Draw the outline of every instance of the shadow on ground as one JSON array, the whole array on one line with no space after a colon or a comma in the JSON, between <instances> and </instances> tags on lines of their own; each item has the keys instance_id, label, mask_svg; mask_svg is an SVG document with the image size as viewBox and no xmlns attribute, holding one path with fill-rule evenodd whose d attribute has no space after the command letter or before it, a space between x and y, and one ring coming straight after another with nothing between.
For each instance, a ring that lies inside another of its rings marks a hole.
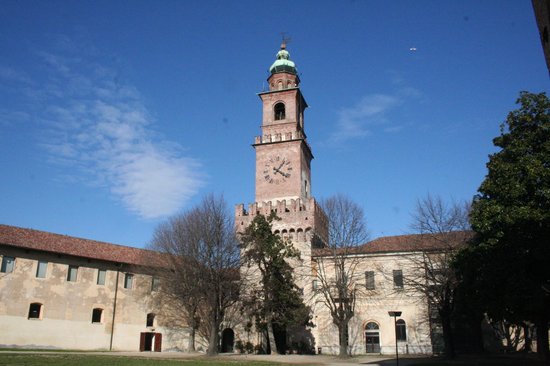
<instances>
[{"instance_id":1,"label":"shadow on ground","mask_svg":"<svg viewBox=\"0 0 550 366\"><path fill-rule=\"evenodd\" d=\"M483 354L479 355L470 355L460 356L452 360L439 357L413 357L415 358L405 357L399 359L399 366L465 366L469 365L478 366L541 366L548 364L538 358L536 354L511 354L507 355L501 354ZM360 362L360 364L386 366L393 366L397 364L395 359L380 360Z\"/></svg>"}]
</instances>

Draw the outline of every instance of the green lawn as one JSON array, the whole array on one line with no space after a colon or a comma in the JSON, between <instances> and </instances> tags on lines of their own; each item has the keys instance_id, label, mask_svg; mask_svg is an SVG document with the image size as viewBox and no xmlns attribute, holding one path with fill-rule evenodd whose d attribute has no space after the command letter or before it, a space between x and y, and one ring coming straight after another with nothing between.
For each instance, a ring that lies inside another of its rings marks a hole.
<instances>
[{"instance_id":1,"label":"green lawn","mask_svg":"<svg viewBox=\"0 0 550 366\"><path fill-rule=\"evenodd\" d=\"M247 362L228 360L211 359L200 357L201 358L171 360L155 358L139 358L120 356L87 355L77 354L57 354L52 353L40 354L18 353L0 353L0 365L9 365L44 366L50 365L61 366L71 366L75 365L82 366L172 366L190 366L194 365L203 366L218 366L230 364L236 366L240 365L253 366L267 366L274 365L281 366L281 363L259 362Z\"/></svg>"}]
</instances>

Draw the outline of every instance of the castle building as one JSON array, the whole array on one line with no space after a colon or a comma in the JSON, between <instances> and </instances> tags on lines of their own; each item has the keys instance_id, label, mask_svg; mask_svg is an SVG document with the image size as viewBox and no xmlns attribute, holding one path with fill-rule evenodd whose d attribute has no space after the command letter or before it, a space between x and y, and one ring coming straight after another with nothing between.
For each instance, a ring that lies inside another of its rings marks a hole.
<instances>
[{"instance_id":1,"label":"castle building","mask_svg":"<svg viewBox=\"0 0 550 366\"><path fill-rule=\"evenodd\" d=\"M244 230L257 214L268 216L274 212L280 219L273 222L273 230L284 238L290 239L295 247L300 250L302 263L294 269L297 285L303 289L304 300L314 311L314 326L310 331L310 340L298 339L319 352L338 353L339 344L338 331L332 320L329 310L318 290L317 268L329 260L322 248L328 241L328 222L325 214L312 195L311 166L313 155L305 131L304 114L307 104L300 90L300 80L296 67L283 43L270 70L268 81L269 90L259 93L263 109L261 136L256 137L253 145L256 155L255 200L246 210L242 204L236 206L235 220L238 231ZM359 247L345 259L348 265L354 265L354 282L363 286L356 301L356 310L351 322L348 337L351 353L395 353L395 320L398 326L398 346L406 353L432 353L431 335L432 330L428 315L428 305L423 295L404 285L403 276L414 270L424 252L414 236L399 236L379 239ZM389 317L388 311L400 310L402 315L399 320ZM423 246L435 244L424 242Z\"/></svg>"},{"instance_id":2,"label":"castle building","mask_svg":"<svg viewBox=\"0 0 550 366\"><path fill-rule=\"evenodd\" d=\"M159 286L159 279L152 275L151 267L155 262L162 263L161 255L151 251L10 226L0 225L0 329L0 346L71 349L127 350L157 351L180 348L186 335L182 324L168 323L165 319L166 308L158 309L152 299Z\"/></svg>"},{"instance_id":3,"label":"castle building","mask_svg":"<svg viewBox=\"0 0 550 366\"><path fill-rule=\"evenodd\" d=\"M150 251L0 224L0 346L77 349L94 349L144 351L186 350L189 332L186 325L175 322L168 305L160 307L153 300L158 284L151 267L164 263L159 253L157 262L150 260L156 256ZM323 249L328 239L328 219L312 194L311 164L314 157L305 132L304 113L308 105L300 89L300 79L295 65L283 43L270 70L268 90L259 93L263 108L261 136L256 137L253 146L256 154L255 201L246 207L242 204L235 206L235 224L238 232L242 232L257 215L276 213L280 219L273 223L274 232L290 240L301 253L301 265L295 268L297 284L303 290L304 300L312 309L315 327L308 329L307 347L317 352L338 353L338 331L317 289L317 269L327 256ZM355 265L356 283L361 287L348 334L351 354L375 353L393 354L397 346L400 353L431 353L438 329L430 322L428 302L422 294L407 286L406 276L418 275L414 264L425 254L425 249L438 250L438 243L426 240L419 246L418 235L380 238L356 248L348 256L348 263ZM220 350L232 350L235 342L250 340L235 320L230 320L222 333ZM388 311L401 311L400 319L389 317ZM287 342L303 341L289 334Z\"/></svg>"}]
</instances>

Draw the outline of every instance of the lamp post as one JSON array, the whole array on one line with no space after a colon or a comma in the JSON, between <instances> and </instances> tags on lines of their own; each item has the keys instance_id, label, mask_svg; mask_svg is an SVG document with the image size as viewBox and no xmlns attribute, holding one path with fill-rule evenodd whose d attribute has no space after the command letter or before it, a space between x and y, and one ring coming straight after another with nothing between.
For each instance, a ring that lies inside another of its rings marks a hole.
<instances>
[{"instance_id":1,"label":"lamp post","mask_svg":"<svg viewBox=\"0 0 550 366\"><path fill-rule=\"evenodd\" d=\"M388 311L389 316L394 318L395 340L396 350L396 364L397 366L399 365L398 350L398 342L397 335L396 318L400 316L401 316L402 312L400 311Z\"/></svg>"}]
</instances>

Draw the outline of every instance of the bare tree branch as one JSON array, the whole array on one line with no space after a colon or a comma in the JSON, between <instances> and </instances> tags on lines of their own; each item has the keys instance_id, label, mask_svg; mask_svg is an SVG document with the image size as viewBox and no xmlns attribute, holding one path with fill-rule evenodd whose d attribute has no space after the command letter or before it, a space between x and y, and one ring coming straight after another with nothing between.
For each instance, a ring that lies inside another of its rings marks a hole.
<instances>
[{"instance_id":1,"label":"bare tree branch","mask_svg":"<svg viewBox=\"0 0 550 366\"><path fill-rule=\"evenodd\" d=\"M340 194L320 202L328 220L328 242L323 248L314 251L313 265L317 283L316 296L329 311L333 322L338 327L339 337L339 357L348 357L349 331L349 323L355 313L355 309L358 293L362 287L359 285L363 279L363 275L357 271L359 260L354 254L354 249L368 240L368 233L366 227L364 214L362 208L345 196Z\"/></svg>"},{"instance_id":2,"label":"bare tree branch","mask_svg":"<svg viewBox=\"0 0 550 366\"><path fill-rule=\"evenodd\" d=\"M239 290L238 276L240 263L239 247L236 239L232 218L222 197L207 195L198 206L162 224L156 229L151 247L168 255L170 266L162 274L162 296L178 302L183 308L182 316L187 322L191 331L190 350L194 350L195 329L208 338L208 355L218 354L220 326L223 322L226 310L238 300Z\"/></svg>"},{"instance_id":3,"label":"bare tree branch","mask_svg":"<svg viewBox=\"0 0 550 366\"><path fill-rule=\"evenodd\" d=\"M415 211L412 215L411 228L419 234L415 238L415 244L418 255L410 255L412 266L410 273L405 279L407 286L423 294L428 302L429 309L428 320L432 326L432 332L434 327L441 326L443 334L446 355L452 359L455 355L451 319L454 310L456 293L459 283L452 262L458 250L465 246L472 237L469 227L468 215L471 205L467 202L458 203L454 202L448 204L441 197L428 195L427 197L418 200Z\"/></svg>"}]
</instances>

